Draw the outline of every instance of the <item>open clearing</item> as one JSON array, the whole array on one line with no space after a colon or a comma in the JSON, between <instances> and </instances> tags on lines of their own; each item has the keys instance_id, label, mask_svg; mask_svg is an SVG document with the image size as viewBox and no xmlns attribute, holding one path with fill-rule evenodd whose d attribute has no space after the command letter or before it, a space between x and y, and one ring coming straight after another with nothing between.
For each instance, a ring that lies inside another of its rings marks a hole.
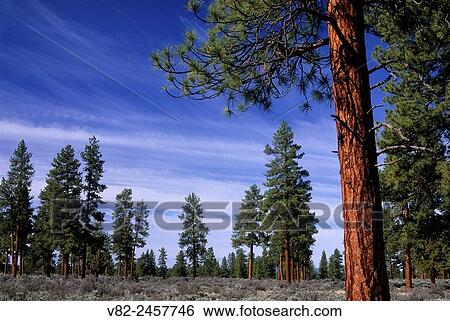
<instances>
[{"instance_id":1,"label":"open clearing","mask_svg":"<svg viewBox=\"0 0 450 321\"><path fill-rule=\"evenodd\" d=\"M50 278L42 276L23 276L15 279L9 276L1 275L0 280L0 300L297 300L301 301L318 300L344 300L344 282L328 280L310 280L292 284L288 287L283 281L267 280L252 280L217 278L172 278L165 279L153 277L136 280L127 280L117 277L107 277L101 276L97 279L90 276L85 279L71 278L66 279L58 276ZM393 300L450 300L450 280L437 280L437 285L433 290L428 281L415 280L413 291L407 292L402 280L391 280L391 295Z\"/></svg>"}]
</instances>

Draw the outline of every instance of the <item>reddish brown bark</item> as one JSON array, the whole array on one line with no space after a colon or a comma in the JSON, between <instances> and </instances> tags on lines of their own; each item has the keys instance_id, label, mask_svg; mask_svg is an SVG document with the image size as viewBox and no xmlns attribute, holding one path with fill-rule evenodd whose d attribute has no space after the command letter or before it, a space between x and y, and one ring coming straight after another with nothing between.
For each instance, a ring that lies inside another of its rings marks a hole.
<instances>
[{"instance_id":1,"label":"reddish brown bark","mask_svg":"<svg viewBox=\"0 0 450 321\"><path fill-rule=\"evenodd\" d=\"M405 273L406 287L407 289L411 289L412 288L412 284L411 259L411 248L410 244L407 244L405 250Z\"/></svg>"},{"instance_id":2,"label":"reddish brown bark","mask_svg":"<svg viewBox=\"0 0 450 321\"><path fill-rule=\"evenodd\" d=\"M253 250L253 242L250 242L249 249L248 267L248 279L252 279L253 277L253 255L254 257Z\"/></svg>"},{"instance_id":3,"label":"reddish brown bark","mask_svg":"<svg viewBox=\"0 0 450 321\"><path fill-rule=\"evenodd\" d=\"M375 137L372 129L374 124L371 108L370 89L365 48L363 0L328 0L327 13L331 19L328 28L335 108L342 193L344 226L346 300L390 300L385 260L381 205L378 176Z\"/></svg>"},{"instance_id":4,"label":"reddish brown bark","mask_svg":"<svg viewBox=\"0 0 450 321\"><path fill-rule=\"evenodd\" d=\"M285 257L285 269L286 279L286 283L289 284L291 283L291 271L290 266L291 262L290 257L290 243L289 236L286 232L285 237L284 243Z\"/></svg>"}]
</instances>

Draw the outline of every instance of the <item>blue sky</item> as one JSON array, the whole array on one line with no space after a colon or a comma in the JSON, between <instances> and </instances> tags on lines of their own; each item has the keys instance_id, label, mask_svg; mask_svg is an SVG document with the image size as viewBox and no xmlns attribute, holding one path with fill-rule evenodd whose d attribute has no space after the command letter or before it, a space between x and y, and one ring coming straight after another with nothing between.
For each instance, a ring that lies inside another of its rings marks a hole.
<instances>
[{"instance_id":1,"label":"blue sky","mask_svg":"<svg viewBox=\"0 0 450 321\"><path fill-rule=\"evenodd\" d=\"M336 149L335 127L330 115L334 111L326 104L315 104L311 112L305 113L296 108L280 117L303 99L295 94L276 102L271 114L254 110L229 119L222 114L224 103L220 100L198 102L187 99L172 99L160 89L165 83L163 75L152 68L149 57L152 51L180 42L186 29L200 28L185 7L185 1L92 1L80 2L58 1L6 1L0 3L0 176L6 175L9 157L20 139L24 138L33 154L36 171L32 192L36 197L43 186L52 158L65 144L72 144L79 153L92 133L100 139L106 164L104 181L109 187L104 194L105 200L113 200L116 194L126 187L133 188L135 199L159 201L181 201L189 192L195 192L205 201L239 201L248 186L255 183L261 186L264 180L266 158L263 153L264 145L271 142L271 136L282 120L286 120L294 129L297 141L306 153L302 165L310 172L313 189L313 201L327 203L333 210L340 201L339 171L337 157L332 151ZM329 253L336 247L342 249L343 230L336 228L331 230L319 229L314 250L314 262L318 262L322 248ZM156 250L164 244L172 260L178 250L177 232L164 232L152 224L148 245ZM229 238L231 230L210 232L208 246L213 246L219 258L231 251ZM373 96L373 104L379 103L383 97L377 91ZM368 50L378 43L368 38ZM377 111L376 118L382 117L382 112Z\"/></svg>"}]
</instances>

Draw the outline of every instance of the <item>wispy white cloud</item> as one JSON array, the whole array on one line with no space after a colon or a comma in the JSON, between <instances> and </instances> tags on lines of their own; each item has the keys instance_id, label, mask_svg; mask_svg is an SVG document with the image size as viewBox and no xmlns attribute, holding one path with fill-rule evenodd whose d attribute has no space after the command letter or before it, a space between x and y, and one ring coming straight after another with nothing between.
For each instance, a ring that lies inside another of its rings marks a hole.
<instances>
[{"instance_id":1,"label":"wispy white cloud","mask_svg":"<svg viewBox=\"0 0 450 321\"><path fill-rule=\"evenodd\" d=\"M264 159L260 152L263 150L263 145L230 140L230 138L213 137L209 138L194 136L171 134L165 134L148 131L138 134L124 134L118 133L114 135L99 133L92 129L74 129L55 127L46 127L27 125L14 122L4 121L0 121L0 130L2 133L0 138L5 139L10 139L15 141L22 138L32 141L43 141L47 143L56 142L86 142L90 136L95 134L102 144L107 145L119 146L128 148L133 147L145 150L146 149L170 153L179 153L186 157L190 155L210 156L218 158L224 158L237 159L244 161L260 162Z\"/></svg>"}]
</instances>

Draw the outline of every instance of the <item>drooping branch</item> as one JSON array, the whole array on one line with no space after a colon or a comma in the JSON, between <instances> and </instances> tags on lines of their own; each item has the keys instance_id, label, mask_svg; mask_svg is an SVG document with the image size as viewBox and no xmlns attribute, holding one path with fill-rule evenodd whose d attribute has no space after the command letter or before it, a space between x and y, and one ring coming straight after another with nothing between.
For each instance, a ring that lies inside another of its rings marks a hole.
<instances>
[{"instance_id":1,"label":"drooping branch","mask_svg":"<svg viewBox=\"0 0 450 321\"><path fill-rule=\"evenodd\" d=\"M421 146L409 145L392 145L394 146L389 146L381 149L377 151L377 154L378 156L389 151L396 150L415 150L431 152L432 153L436 151L433 149Z\"/></svg>"}]
</instances>

